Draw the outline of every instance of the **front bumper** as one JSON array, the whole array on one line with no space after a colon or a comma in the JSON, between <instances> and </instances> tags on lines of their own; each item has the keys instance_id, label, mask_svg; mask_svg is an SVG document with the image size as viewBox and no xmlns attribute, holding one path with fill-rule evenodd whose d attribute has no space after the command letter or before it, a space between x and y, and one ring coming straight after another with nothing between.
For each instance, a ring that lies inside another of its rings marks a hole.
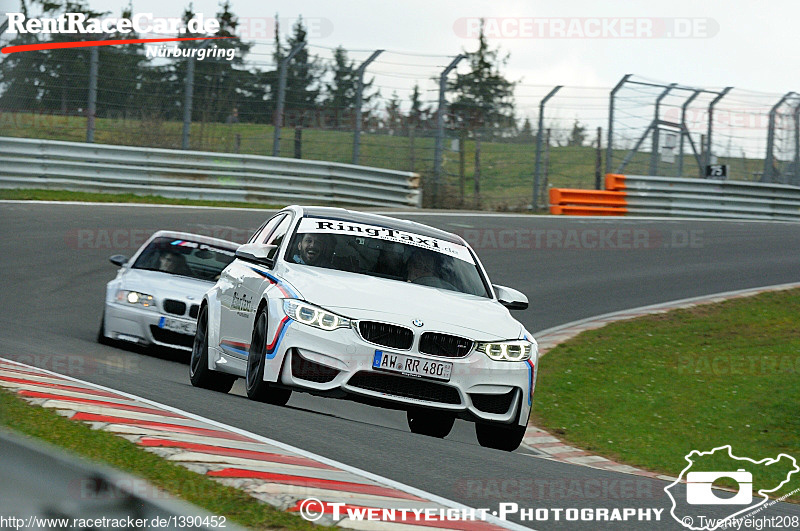
<instances>
[{"instance_id":1,"label":"front bumper","mask_svg":"<svg viewBox=\"0 0 800 531\"><path fill-rule=\"evenodd\" d=\"M105 331L107 336L113 339L143 345L157 345L191 352L196 324L195 319L173 315L159 311L141 308L125 303L107 302L105 312ZM192 331L192 334L170 330L165 325L167 320L180 324L184 327L185 332Z\"/></svg>"},{"instance_id":2,"label":"front bumper","mask_svg":"<svg viewBox=\"0 0 800 531\"><path fill-rule=\"evenodd\" d=\"M322 394L337 395L367 401L380 401L389 406L401 409L421 407L453 412L456 416L471 420L525 424L529 415L535 381L535 356L528 362L498 362L473 349L467 356L459 358L436 356L421 353L417 350L418 334L410 350L397 350L367 342L352 328L324 331L292 320L288 325L278 351L277 359L282 359L279 382L284 385ZM372 363L376 350L432 361L453 363L449 381L373 369Z\"/></svg>"}]
</instances>

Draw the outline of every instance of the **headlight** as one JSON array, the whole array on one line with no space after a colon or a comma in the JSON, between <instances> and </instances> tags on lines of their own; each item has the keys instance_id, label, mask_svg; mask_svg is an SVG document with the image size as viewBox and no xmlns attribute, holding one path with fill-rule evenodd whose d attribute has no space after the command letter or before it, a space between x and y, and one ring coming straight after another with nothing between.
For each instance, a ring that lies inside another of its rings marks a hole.
<instances>
[{"instance_id":1,"label":"headlight","mask_svg":"<svg viewBox=\"0 0 800 531\"><path fill-rule=\"evenodd\" d=\"M292 299L285 299L283 305L285 314L289 317L301 323L325 330L332 330L351 326L350 320L346 318L300 300Z\"/></svg>"},{"instance_id":2,"label":"headlight","mask_svg":"<svg viewBox=\"0 0 800 531\"><path fill-rule=\"evenodd\" d=\"M116 298L118 302L126 302L135 305L140 305L146 308L155 308L155 301L153 295L145 294L140 292L124 290L118 290Z\"/></svg>"},{"instance_id":3,"label":"headlight","mask_svg":"<svg viewBox=\"0 0 800 531\"><path fill-rule=\"evenodd\" d=\"M492 359L498 361L524 361L530 359L532 352L532 343L526 340L517 340L513 341L493 342L477 342L476 350L485 354Z\"/></svg>"}]
</instances>

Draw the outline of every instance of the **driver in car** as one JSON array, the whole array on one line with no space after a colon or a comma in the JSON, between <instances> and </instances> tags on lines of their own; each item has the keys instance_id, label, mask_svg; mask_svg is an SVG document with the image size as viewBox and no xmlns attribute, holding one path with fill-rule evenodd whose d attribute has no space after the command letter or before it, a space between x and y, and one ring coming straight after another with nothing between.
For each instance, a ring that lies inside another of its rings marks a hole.
<instances>
[{"instance_id":1,"label":"driver in car","mask_svg":"<svg viewBox=\"0 0 800 531\"><path fill-rule=\"evenodd\" d=\"M407 263L407 281L414 283L426 277L437 277L436 271L437 269L434 253L417 250L411 255Z\"/></svg>"},{"instance_id":2,"label":"driver in car","mask_svg":"<svg viewBox=\"0 0 800 531\"><path fill-rule=\"evenodd\" d=\"M297 248L298 253L294 254L293 259L296 263L308 265L322 266L328 251L329 245L329 241L326 235L315 233L306 233L298 243Z\"/></svg>"},{"instance_id":3,"label":"driver in car","mask_svg":"<svg viewBox=\"0 0 800 531\"><path fill-rule=\"evenodd\" d=\"M190 272L185 259L181 254L169 250L162 253L159 258L159 270L170 273L181 275L189 275Z\"/></svg>"}]
</instances>

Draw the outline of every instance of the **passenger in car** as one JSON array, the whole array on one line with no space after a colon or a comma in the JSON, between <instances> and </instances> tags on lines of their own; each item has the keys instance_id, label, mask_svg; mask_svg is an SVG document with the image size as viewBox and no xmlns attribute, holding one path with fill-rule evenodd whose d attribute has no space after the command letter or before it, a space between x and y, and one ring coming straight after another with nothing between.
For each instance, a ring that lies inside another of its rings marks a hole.
<instances>
[{"instance_id":1,"label":"passenger in car","mask_svg":"<svg viewBox=\"0 0 800 531\"><path fill-rule=\"evenodd\" d=\"M417 282L421 279L428 277L437 277L437 265L435 255L431 252L421 250L417 249L409 258L407 265L407 282Z\"/></svg>"},{"instance_id":2,"label":"passenger in car","mask_svg":"<svg viewBox=\"0 0 800 531\"><path fill-rule=\"evenodd\" d=\"M293 257L294 262L301 264L327 267L327 258L331 249L330 237L328 235L315 233L305 233L297 244L297 252Z\"/></svg>"}]
</instances>

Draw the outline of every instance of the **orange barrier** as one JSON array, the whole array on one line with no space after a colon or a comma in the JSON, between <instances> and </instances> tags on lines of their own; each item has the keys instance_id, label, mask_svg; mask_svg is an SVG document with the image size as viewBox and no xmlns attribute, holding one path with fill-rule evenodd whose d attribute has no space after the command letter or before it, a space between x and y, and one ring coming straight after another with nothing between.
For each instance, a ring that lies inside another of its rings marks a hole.
<instances>
[{"instance_id":1,"label":"orange barrier","mask_svg":"<svg viewBox=\"0 0 800 531\"><path fill-rule=\"evenodd\" d=\"M627 208L613 207L579 206L570 206L550 205L550 214L561 215L594 216L619 216L627 214Z\"/></svg>"},{"instance_id":2,"label":"orange barrier","mask_svg":"<svg viewBox=\"0 0 800 531\"><path fill-rule=\"evenodd\" d=\"M626 193L619 191L607 191L553 188L549 190L550 213L557 215L623 215L627 212Z\"/></svg>"},{"instance_id":3,"label":"orange barrier","mask_svg":"<svg viewBox=\"0 0 800 531\"><path fill-rule=\"evenodd\" d=\"M621 191L626 189L625 175L617 174L609 174L611 173L605 175L605 190Z\"/></svg>"},{"instance_id":4,"label":"orange barrier","mask_svg":"<svg viewBox=\"0 0 800 531\"><path fill-rule=\"evenodd\" d=\"M608 173L605 177L605 184L606 190L590 190L553 188L549 190L550 213L557 215L580 215L591 216L604 215L615 216L627 214L627 208L625 175Z\"/></svg>"},{"instance_id":5,"label":"orange barrier","mask_svg":"<svg viewBox=\"0 0 800 531\"><path fill-rule=\"evenodd\" d=\"M549 190L550 205L583 205L606 206L618 206L622 207L626 206L625 193L616 191L607 191L553 188Z\"/></svg>"}]
</instances>

